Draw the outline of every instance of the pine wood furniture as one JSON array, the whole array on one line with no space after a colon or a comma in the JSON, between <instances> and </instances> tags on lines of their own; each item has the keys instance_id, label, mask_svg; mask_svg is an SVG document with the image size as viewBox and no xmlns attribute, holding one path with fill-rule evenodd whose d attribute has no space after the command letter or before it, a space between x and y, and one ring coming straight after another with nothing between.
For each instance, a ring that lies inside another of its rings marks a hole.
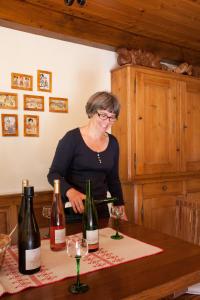
<instances>
[{"instance_id":1,"label":"pine wood furniture","mask_svg":"<svg viewBox=\"0 0 200 300\"><path fill-rule=\"evenodd\" d=\"M18 214L19 206L21 202L21 194L9 194L5 195L0 195L0 233L10 233L17 223L17 218ZM53 191L45 191L41 192L37 192L35 193L34 202L34 210L38 223L39 227L44 227L48 226L48 220L43 217L42 214L42 210L43 206L47 205L51 205L53 195ZM16 238L17 232L16 230L15 234L15 238Z\"/></svg>"},{"instance_id":2,"label":"pine wood furniture","mask_svg":"<svg viewBox=\"0 0 200 300\"><path fill-rule=\"evenodd\" d=\"M81 280L89 284L90 290L85 294L76 296L76 299L104 299L109 300L128 299L141 299L145 300L158 299L162 298L184 289L193 284L199 281L200 275L200 248L194 245L176 238L127 222L123 222L120 226L121 232L144 242L157 246L165 250L162 253L133 261L113 267L90 273L81 276ZM73 299L75 297L68 292L68 287L74 280L74 278L69 279L38 288L31 288L14 295L3 295L2 300L13 299L11 300L40 299L56 300ZM81 231L81 224L71 224L66 227L67 235ZM103 228L108 225L105 220L102 225Z\"/></svg>"},{"instance_id":3,"label":"pine wood furniture","mask_svg":"<svg viewBox=\"0 0 200 300\"><path fill-rule=\"evenodd\" d=\"M120 146L120 172L129 218L140 224L173 235L184 236L181 232L177 230L177 208L178 200L195 203L200 201L200 80L187 76L130 65L115 69L111 72L112 84L112 92L118 96L121 103L121 110L119 119L113 127L112 132L118 139ZM185 223L186 228L189 223ZM190 238L186 235L185 239Z\"/></svg>"}]
</instances>

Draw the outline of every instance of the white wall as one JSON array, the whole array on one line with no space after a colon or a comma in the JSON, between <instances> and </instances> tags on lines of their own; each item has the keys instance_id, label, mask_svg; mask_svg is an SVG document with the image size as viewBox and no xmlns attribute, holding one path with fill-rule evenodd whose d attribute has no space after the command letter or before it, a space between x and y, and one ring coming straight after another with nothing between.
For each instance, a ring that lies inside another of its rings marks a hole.
<instances>
[{"instance_id":1,"label":"white wall","mask_svg":"<svg viewBox=\"0 0 200 300\"><path fill-rule=\"evenodd\" d=\"M116 60L115 53L82 45L71 43L0 27L0 91L10 92L14 92L18 93L18 110L0 110L0 114L5 113L17 113L19 121L19 137L3 137L1 127L0 130L0 194L8 194L21 192L21 179L28 178L37 191L47 190L51 189L46 178L58 141L65 133L69 129L83 125L87 120L84 108L86 102L89 96L93 93L100 90L106 90L110 91L110 71L115 65ZM39 115L40 121L40 137L23 137L23 115L28 114ZM45 112L23 111L23 94L45 95ZM27 91L11 89L11 72L21 73L33 75L33 91ZM37 69L51 71L53 75L53 84L52 93L40 92L37 91ZM63 97L69 98L69 114L53 113L48 112L48 96Z\"/></svg>"}]
</instances>

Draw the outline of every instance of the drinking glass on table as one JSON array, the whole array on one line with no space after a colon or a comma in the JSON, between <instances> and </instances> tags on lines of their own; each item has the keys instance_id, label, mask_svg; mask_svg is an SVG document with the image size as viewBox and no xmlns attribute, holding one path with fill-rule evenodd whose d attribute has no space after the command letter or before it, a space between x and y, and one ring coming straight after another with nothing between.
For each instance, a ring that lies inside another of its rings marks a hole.
<instances>
[{"instance_id":1,"label":"drinking glass on table","mask_svg":"<svg viewBox=\"0 0 200 300\"><path fill-rule=\"evenodd\" d=\"M117 240L122 239L123 237L123 236L119 234L119 221L122 217L124 213L124 211L122 207L120 206L112 206L111 209L111 216L114 217L115 221L116 231L115 235L112 235L111 238Z\"/></svg>"},{"instance_id":2,"label":"drinking glass on table","mask_svg":"<svg viewBox=\"0 0 200 300\"><path fill-rule=\"evenodd\" d=\"M48 206L43 206L42 211L42 213L43 217L49 219L49 227L48 232L49 233L45 234L44 238L50 238L50 225L51 211L51 206L50 206L46 205Z\"/></svg>"},{"instance_id":3,"label":"drinking glass on table","mask_svg":"<svg viewBox=\"0 0 200 300\"><path fill-rule=\"evenodd\" d=\"M68 256L72 257L76 259L76 269L77 275L76 282L69 286L69 291L74 294L84 293L84 292L88 291L89 287L87 284L83 283L80 282L80 258L88 254L88 244L86 239L80 238L75 238L73 239L68 240L67 245L67 252Z\"/></svg>"}]
</instances>

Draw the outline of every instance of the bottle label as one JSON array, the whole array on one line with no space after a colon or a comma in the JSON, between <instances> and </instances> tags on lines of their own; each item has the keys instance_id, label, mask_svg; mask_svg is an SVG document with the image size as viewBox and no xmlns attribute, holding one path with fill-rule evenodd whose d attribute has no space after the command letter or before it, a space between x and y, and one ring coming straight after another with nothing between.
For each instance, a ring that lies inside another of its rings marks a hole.
<instances>
[{"instance_id":1,"label":"bottle label","mask_svg":"<svg viewBox=\"0 0 200 300\"><path fill-rule=\"evenodd\" d=\"M98 229L96 230L86 230L86 238L89 246L90 245L97 244L98 242Z\"/></svg>"},{"instance_id":2,"label":"bottle label","mask_svg":"<svg viewBox=\"0 0 200 300\"><path fill-rule=\"evenodd\" d=\"M33 270L39 268L41 264L40 263L40 252L41 248L39 247L35 249L25 250L26 264L26 270Z\"/></svg>"},{"instance_id":3,"label":"bottle label","mask_svg":"<svg viewBox=\"0 0 200 300\"><path fill-rule=\"evenodd\" d=\"M57 244L64 243L65 241L65 228L61 229L55 229L55 244Z\"/></svg>"}]
</instances>

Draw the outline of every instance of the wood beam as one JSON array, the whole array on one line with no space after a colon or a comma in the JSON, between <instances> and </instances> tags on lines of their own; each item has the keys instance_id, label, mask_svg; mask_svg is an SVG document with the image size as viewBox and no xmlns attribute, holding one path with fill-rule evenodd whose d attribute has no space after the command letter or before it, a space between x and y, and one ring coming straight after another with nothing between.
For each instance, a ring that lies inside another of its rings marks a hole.
<instances>
[{"instance_id":1,"label":"wood beam","mask_svg":"<svg viewBox=\"0 0 200 300\"><path fill-rule=\"evenodd\" d=\"M200 52L186 48L181 48L171 44L141 36L132 34L118 29L79 18L60 12L55 11L50 8L48 9L42 9L42 7L26 1L14 0L1 0L0 13L0 25L11 28L50 37L83 44L114 51L120 47L135 48L139 48L159 54L162 58L188 62L195 64L200 64Z\"/></svg>"}]
</instances>

